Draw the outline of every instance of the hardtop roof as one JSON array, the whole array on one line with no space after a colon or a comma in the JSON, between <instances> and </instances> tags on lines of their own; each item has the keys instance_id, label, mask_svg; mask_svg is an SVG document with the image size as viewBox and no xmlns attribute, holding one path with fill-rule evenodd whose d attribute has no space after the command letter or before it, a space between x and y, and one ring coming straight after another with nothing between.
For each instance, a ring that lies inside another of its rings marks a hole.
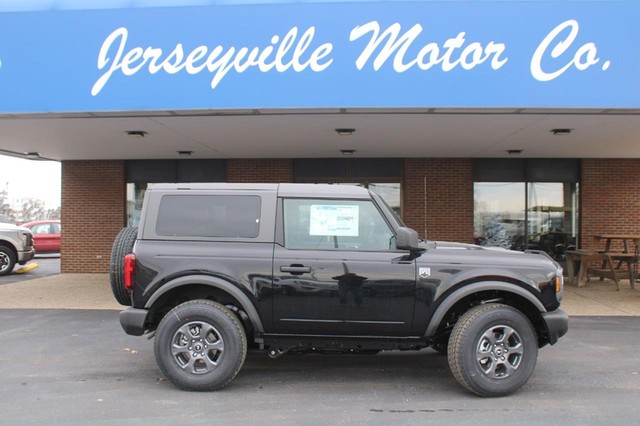
<instances>
[{"instance_id":1,"label":"hardtop roof","mask_svg":"<svg viewBox=\"0 0 640 426\"><path fill-rule=\"evenodd\" d=\"M209 190L218 191L236 191L277 192L278 196L289 197L314 197L337 198L355 198L366 199L371 198L367 189L354 185L309 184L291 183L270 184L258 183L161 183L159 184L149 184L147 190L152 191L164 191L187 190L205 191Z\"/></svg>"}]
</instances>

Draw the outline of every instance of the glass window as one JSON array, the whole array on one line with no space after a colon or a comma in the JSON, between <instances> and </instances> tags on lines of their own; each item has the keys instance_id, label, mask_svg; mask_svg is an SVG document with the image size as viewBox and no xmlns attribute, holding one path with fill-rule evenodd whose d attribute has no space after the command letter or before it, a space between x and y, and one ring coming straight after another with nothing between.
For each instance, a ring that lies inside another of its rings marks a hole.
<instances>
[{"instance_id":1,"label":"glass window","mask_svg":"<svg viewBox=\"0 0 640 426\"><path fill-rule=\"evenodd\" d=\"M127 192L127 226L137 226L139 225L142 208L142 205L147 186L147 183L128 183L126 188Z\"/></svg>"},{"instance_id":2,"label":"glass window","mask_svg":"<svg viewBox=\"0 0 640 426\"><path fill-rule=\"evenodd\" d=\"M505 183L501 182L480 182L474 184L474 238L477 244L487 246L501 247L510 249L525 250L525 184L520 182Z\"/></svg>"},{"instance_id":3,"label":"glass window","mask_svg":"<svg viewBox=\"0 0 640 426\"><path fill-rule=\"evenodd\" d=\"M384 219L373 203L369 201L302 199L285 199L284 204L284 219L285 247L294 249L388 250L395 247L394 236Z\"/></svg>"},{"instance_id":4,"label":"glass window","mask_svg":"<svg viewBox=\"0 0 640 426\"><path fill-rule=\"evenodd\" d=\"M566 183L529 183L527 189L527 218L527 248L543 250L556 259L563 259L565 250L575 248L577 232L577 185Z\"/></svg>"},{"instance_id":5,"label":"glass window","mask_svg":"<svg viewBox=\"0 0 640 426\"><path fill-rule=\"evenodd\" d=\"M367 186L369 189L379 195L386 203L396 214L399 217L401 217L401 183L369 183Z\"/></svg>"},{"instance_id":6,"label":"glass window","mask_svg":"<svg viewBox=\"0 0 640 426\"><path fill-rule=\"evenodd\" d=\"M383 183L361 182L327 182L330 184L346 185L357 186L369 189L379 195L391 209L395 212L398 217L401 217L401 183ZM319 184L323 182L315 182Z\"/></svg>"},{"instance_id":7,"label":"glass window","mask_svg":"<svg viewBox=\"0 0 640 426\"><path fill-rule=\"evenodd\" d=\"M165 195L161 201L156 226L156 234L163 236L255 238L259 235L261 199L257 196L200 195Z\"/></svg>"},{"instance_id":8,"label":"glass window","mask_svg":"<svg viewBox=\"0 0 640 426\"><path fill-rule=\"evenodd\" d=\"M31 227L31 230L33 234L49 234L50 232L50 225L47 223L43 224L39 224Z\"/></svg>"},{"instance_id":9,"label":"glass window","mask_svg":"<svg viewBox=\"0 0 640 426\"><path fill-rule=\"evenodd\" d=\"M532 249L545 251L557 260L563 260L565 251L575 248L577 242L578 222L578 183L538 182L475 182L474 187L474 235L477 245L494 246L518 250Z\"/></svg>"}]
</instances>

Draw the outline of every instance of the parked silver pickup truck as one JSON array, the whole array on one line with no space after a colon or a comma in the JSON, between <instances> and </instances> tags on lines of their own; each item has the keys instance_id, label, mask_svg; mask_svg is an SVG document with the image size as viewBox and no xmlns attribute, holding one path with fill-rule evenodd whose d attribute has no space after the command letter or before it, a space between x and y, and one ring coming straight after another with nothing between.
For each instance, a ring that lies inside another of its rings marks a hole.
<instances>
[{"instance_id":1,"label":"parked silver pickup truck","mask_svg":"<svg viewBox=\"0 0 640 426\"><path fill-rule=\"evenodd\" d=\"M23 265L33 258L35 254L35 249L33 243L33 236L30 230L26 228L17 226L12 224L0 223L0 276L7 275L12 272L16 264Z\"/></svg>"}]
</instances>

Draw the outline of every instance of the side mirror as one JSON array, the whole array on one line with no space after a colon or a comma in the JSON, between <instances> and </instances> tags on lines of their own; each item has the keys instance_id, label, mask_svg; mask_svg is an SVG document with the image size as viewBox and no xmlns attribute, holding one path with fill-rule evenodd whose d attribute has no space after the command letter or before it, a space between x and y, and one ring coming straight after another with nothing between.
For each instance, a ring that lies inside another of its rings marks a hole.
<instances>
[{"instance_id":1,"label":"side mirror","mask_svg":"<svg viewBox=\"0 0 640 426\"><path fill-rule=\"evenodd\" d=\"M397 229L396 244L396 248L402 250L406 250L413 251L420 250L419 245L419 238L418 233L414 230L410 228L405 227L401 227Z\"/></svg>"}]
</instances>

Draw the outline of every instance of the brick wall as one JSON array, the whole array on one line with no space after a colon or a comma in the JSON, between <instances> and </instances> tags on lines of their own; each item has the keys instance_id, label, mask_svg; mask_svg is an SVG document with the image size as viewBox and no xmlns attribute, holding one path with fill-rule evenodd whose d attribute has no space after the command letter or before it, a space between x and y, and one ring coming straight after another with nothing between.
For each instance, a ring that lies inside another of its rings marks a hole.
<instances>
[{"instance_id":1,"label":"brick wall","mask_svg":"<svg viewBox=\"0 0 640 426\"><path fill-rule=\"evenodd\" d=\"M107 273L112 245L115 236L124 225L125 219L125 176L124 161L62 161L62 197L61 273Z\"/></svg>"},{"instance_id":2,"label":"brick wall","mask_svg":"<svg viewBox=\"0 0 640 426\"><path fill-rule=\"evenodd\" d=\"M580 246L585 249L592 240L592 235L601 234L640 234L640 159L584 159L582 163L582 180L580 188L581 198L580 210L582 222L581 242Z\"/></svg>"},{"instance_id":3,"label":"brick wall","mask_svg":"<svg viewBox=\"0 0 640 426\"><path fill-rule=\"evenodd\" d=\"M426 224L429 239L473 243L473 161L469 159L443 159L439 158L429 159L404 159L403 194L403 219L408 226L417 230L420 236L423 237Z\"/></svg>"},{"instance_id":4,"label":"brick wall","mask_svg":"<svg viewBox=\"0 0 640 426\"><path fill-rule=\"evenodd\" d=\"M107 272L112 241L125 222L125 174L123 161L62 161L62 220L63 226L61 268L63 273ZM403 196L403 220L423 237L426 223L430 239L473 243L473 175L471 159L404 159ZM581 246L590 241L592 235L602 233L640 233L640 160L589 160L582 160L581 205ZM236 159L227 161L227 182L293 182L293 161L286 159Z\"/></svg>"},{"instance_id":5,"label":"brick wall","mask_svg":"<svg viewBox=\"0 0 640 426\"><path fill-rule=\"evenodd\" d=\"M293 182L294 175L293 170L293 160L287 159L232 159L227 161L227 182L238 183L289 183Z\"/></svg>"}]
</instances>

